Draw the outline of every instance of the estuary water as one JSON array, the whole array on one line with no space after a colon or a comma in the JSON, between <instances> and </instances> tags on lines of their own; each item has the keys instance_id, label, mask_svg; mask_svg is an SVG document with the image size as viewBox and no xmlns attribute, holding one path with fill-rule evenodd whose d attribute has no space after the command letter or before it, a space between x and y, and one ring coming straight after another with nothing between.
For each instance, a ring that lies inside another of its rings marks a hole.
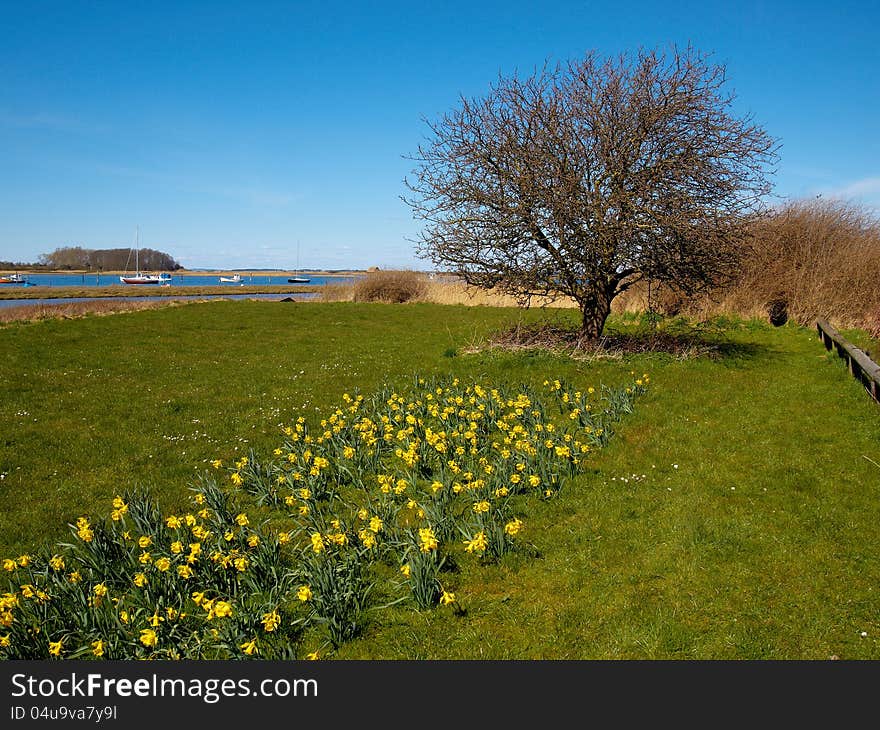
<instances>
[{"instance_id":1,"label":"estuary water","mask_svg":"<svg viewBox=\"0 0 880 730\"><path fill-rule=\"evenodd\" d=\"M220 282L220 275L230 275L219 272L205 272L201 273L172 274L171 282L172 286L223 286L233 288L240 285L285 285L293 274L286 272L270 272L241 274L241 284ZM96 286L103 287L114 286L130 288L130 285L121 284L119 274L93 273L31 273L26 275L29 287L72 287ZM325 276L313 275L307 272L301 272L296 275L310 279L309 285L319 286L331 283L346 283L356 280L359 276ZM23 284L2 284L3 290L19 287Z\"/></svg>"}]
</instances>

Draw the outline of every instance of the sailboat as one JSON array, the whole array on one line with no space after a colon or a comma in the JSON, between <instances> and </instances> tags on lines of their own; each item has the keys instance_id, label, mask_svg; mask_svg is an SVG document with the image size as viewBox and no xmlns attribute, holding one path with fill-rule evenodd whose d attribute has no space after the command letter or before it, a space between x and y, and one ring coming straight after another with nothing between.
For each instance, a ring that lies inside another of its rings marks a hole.
<instances>
[{"instance_id":1,"label":"sailboat","mask_svg":"<svg viewBox=\"0 0 880 730\"><path fill-rule=\"evenodd\" d=\"M171 280L171 275L166 273L154 274L146 274L141 272L139 268L139 226L136 230L136 244L135 248L136 264L134 275L127 275L120 276L120 281L125 284L134 285L155 285L170 286Z\"/></svg>"},{"instance_id":2,"label":"sailboat","mask_svg":"<svg viewBox=\"0 0 880 730\"><path fill-rule=\"evenodd\" d=\"M310 283L310 278L298 276L299 264L299 240L297 243L297 268L294 272L294 276L289 278L288 279L288 283Z\"/></svg>"}]
</instances>

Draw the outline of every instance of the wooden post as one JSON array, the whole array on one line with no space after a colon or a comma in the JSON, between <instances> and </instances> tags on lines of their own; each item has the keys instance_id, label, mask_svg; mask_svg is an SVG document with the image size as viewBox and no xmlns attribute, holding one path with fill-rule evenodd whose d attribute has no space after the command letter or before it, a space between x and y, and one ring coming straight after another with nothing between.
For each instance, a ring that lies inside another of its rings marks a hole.
<instances>
[{"instance_id":1,"label":"wooden post","mask_svg":"<svg viewBox=\"0 0 880 730\"><path fill-rule=\"evenodd\" d=\"M831 350L832 342L839 356L846 359L849 372L862 383L874 401L880 403L880 366L871 359L868 354L853 345L841 336L839 332L826 321L821 319L816 322L817 329L824 345L827 350Z\"/></svg>"}]
</instances>

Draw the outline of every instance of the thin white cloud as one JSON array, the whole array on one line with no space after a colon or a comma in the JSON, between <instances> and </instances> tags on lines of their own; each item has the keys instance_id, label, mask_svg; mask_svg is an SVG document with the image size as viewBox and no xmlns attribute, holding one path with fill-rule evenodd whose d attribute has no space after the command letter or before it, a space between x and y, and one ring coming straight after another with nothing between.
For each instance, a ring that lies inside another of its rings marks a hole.
<instances>
[{"instance_id":1,"label":"thin white cloud","mask_svg":"<svg viewBox=\"0 0 880 730\"><path fill-rule=\"evenodd\" d=\"M860 179L841 187L835 188L824 192L828 197L837 198L857 198L865 200L869 202L880 202L880 176L872 176Z\"/></svg>"}]
</instances>

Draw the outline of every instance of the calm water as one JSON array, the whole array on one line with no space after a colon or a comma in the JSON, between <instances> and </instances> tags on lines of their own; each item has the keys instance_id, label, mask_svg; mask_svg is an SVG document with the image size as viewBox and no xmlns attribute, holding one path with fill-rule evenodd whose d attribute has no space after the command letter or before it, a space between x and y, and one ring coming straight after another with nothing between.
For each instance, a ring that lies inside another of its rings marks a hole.
<instances>
[{"instance_id":1,"label":"calm water","mask_svg":"<svg viewBox=\"0 0 880 730\"><path fill-rule=\"evenodd\" d=\"M105 287L114 286L130 288L131 285L122 284L118 275L112 275L99 273L83 274L27 274L29 287L39 286L44 287L97 286ZM240 284L219 282L220 273L214 272L206 272L202 274L172 274L172 286L216 286L221 285L232 288ZM259 274L242 274L241 284L252 285L286 285L289 274L285 272L266 272ZM302 272L299 276L310 278L309 285L321 286L330 283L346 283L356 280L359 276L317 276ZM1 284L3 290L23 286L20 284Z\"/></svg>"}]
</instances>

